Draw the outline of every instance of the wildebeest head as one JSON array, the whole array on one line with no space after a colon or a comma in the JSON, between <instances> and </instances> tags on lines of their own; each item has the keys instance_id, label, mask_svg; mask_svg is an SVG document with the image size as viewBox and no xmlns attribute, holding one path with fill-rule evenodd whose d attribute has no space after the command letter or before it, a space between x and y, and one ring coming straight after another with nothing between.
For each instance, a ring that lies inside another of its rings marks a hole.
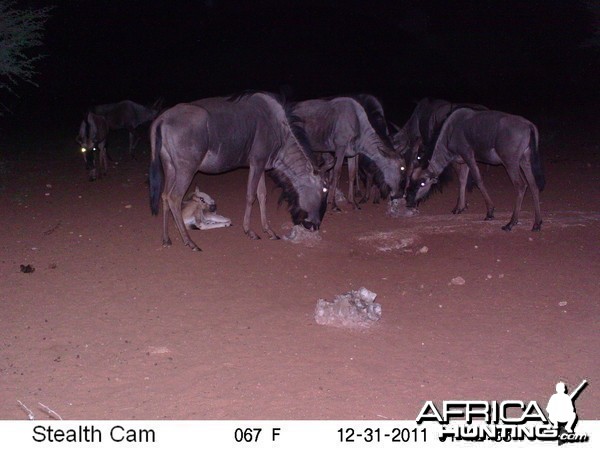
<instances>
[{"instance_id":1,"label":"wildebeest head","mask_svg":"<svg viewBox=\"0 0 600 450\"><path fill-rule=\"evenodd\" d=\"M438 182L438 178L428 171L424 170L415 178L411 180L406 193L406 206L410 208L416 207L421 200L428 194L432 186Z\"/></svg>"},{"instance_id":2,"label":"wildebeest head","mask_svg":"<svg viewBox=\"0 0 600 450\"><path fill-rule=\"evenodd\" d=\"M76 140L80 146L80 150L84 159L86 169L89 173L89 180L92 181L96 180L98 173L99 145L104 145L107 133L107 127L104 118L91 112L89 112L85 119L81 123L78 136Z\"/></svg>"},{"instance_id":3,"label":"wildebeest head","mask_svg":"<svg viewBox=\"0 0 600 450\"><path fill-rule=\"evenodd\" d=\"M328 187L317 167L316 161L302 120L292 112L291 106L287 105L285 109L286 118L290 127L287 141L283 148L278 154L273 163L274 170L269 173L282 190L279 201L286 200L294 225L301 225L312 232L319 229L327 207L327 197Z\"/></svg>"},{"instance_id":4,"label":"wildebeest head","mask_svg":"<svg viewBox=\"0 0 600 450\"><path fill-rule=\"evenodd\" d=\"M315 171L308 176L289 178L285 171L276 169L269 173L282 191L279 201L280 204L284 199L288 204L288 208L294 225L301 225L311 231L317 231L319 228L327 208L327 196L328 188L323 178L319 173Z\"/></svg>"},{"instance_id":5,"label":"wildebeest head","mask_svg":"<svg viewBox=\"0 0 600 450\"><path fill-rule=\"evenodd\" d=\"M191 200L194 201L200 205L200 207L203 211L214 212L216 211L217 207L215 200L206 193L200 191L198 187L196 187L194 192L193 192Z\"/></svg>"},{"instance_id":6,"label":"wildebeest head","mask_svg":"<svg viewBox=\"0 0 600 450\"><path fill-rule=\"evenodd\" d=\"M299 206L304 214L301 224L307 229L311 231L315 231L319 229L327 208L327 197L328 189L326 180L316 172L310 178L308 188L302 190L304 194L299 196Z\"/></svg>"},{"instance_id":7,"label":"wildebeest head","mask_svg":"<svg viewBox=\"0 0 600 450\"><path fill-rule=\"evenodd\" d=\"M360 154L360 164L365 172L372 174L375 185L379 188L382 198L387 198L389 195L393 200L403 196L403 182L406 171L404 159L402 156L398 156L387 158L384 164L377 165L374 161L364 154Z\"/></svg>"}]
</instances>

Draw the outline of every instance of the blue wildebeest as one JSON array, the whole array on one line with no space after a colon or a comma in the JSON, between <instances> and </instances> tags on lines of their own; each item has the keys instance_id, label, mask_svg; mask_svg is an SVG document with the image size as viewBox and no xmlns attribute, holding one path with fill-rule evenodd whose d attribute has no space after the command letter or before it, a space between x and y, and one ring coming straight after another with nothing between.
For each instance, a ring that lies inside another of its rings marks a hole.
<instances>
[{"instance_id":1,"label":"blue wildebeest","mask_svg":"<svg viewBox=\"0 0 600 450\"><path fill-rule=\"evenodd\" d=\"M150 107L144 106L129 100L125 100L117 103L98 105L92 108L93 113L103 116L106 120L109 130L117 130L124 129L128 131L129 137L129 153L132 158L134 157L133 151L139 140L135 135L135 130L141 125L155 119L159 112L162 100L158 100Z\"/></svg>"},{"instance_id":2,"label":"blue wildebeest","mask_svg":"<svg viewBox=\"0 0 600 450\"><path fill-rule=\"evenodd\" d=\"M402 162L394 153L391 147L378 134L371 124L364 108L355 99L348 97L338 97L330 99L321 99L309 100L296 103L293 108L293 114L303 121L305 130L314 152L331 153L335 155L335 161L329 189L328 202L334 210L340 210L334 197L338 185L344 158L348 158L349 180L349 190L348 201L355 207L354 184L357 173L357 162L355 157L360 154L371 167L375 175L375 182L385 196L391 193L392 199L399 195Z\"/></svg>"},{"instance_id":3,"label":"blue wildebeest","mask_svg":"<svg viewBox=\"0 0 600 450\"><path fill-rule=\"evenodd\" d=\"M400 148L393 143L389 128L395 126L387 121L383 107L380 100L375 96L367 94L357 94L351 96L363 106L371 125L385 144L390 148L394 150L396 157L401 160L400 170L401 174L400 190L399 195L404 195L404 184L402 179L406 174L406 162ZM379 203L381 195L380 191L373 184L375 173L373 170L373 165L368 163L368 160L359 154L357 157L358 165L357 190L359 190L358 185L358 180L362 179L365 185L365 193L360 203L364 203L369 200L372 190L375 189L374 203Z\"/></svg>"},{"instance_id":4,"label":"blue wildebeest","mask_svg":"<svg viewBox=\"0 0 600 450\"><path fill-rule=\"evenodd\" d=\"M532 231L540 231L542 223L539 200L539 194L545 186L545 180L541 158L538 146L539 138L537 127L525 118L497 111L475 111L467 108L454 111L443 125L427 168L421 172L418 179L412 180L407 195L407 206L414 207L427 193L444 169L451 163L458 163L460 187L458 201L453 213L460 213L466 208L465 189L470 171L485 200L487 209L486 220L494 219L494 205L483 183L477 162L495 165L503 164L516 191L515 205L510 221L501 228L510 231L517 222L523 199L528 185L531 191L534 203L535 215Z\"/></svg>"},{"instance_id":5,"label":"blue wildebeest","mask_svg":"<svg viewBox=\"0 0 600 450\"><path fill-rule=\"evenodd\" d=\"M453 103L440 99L424 98L419 101L410 117L401 129L392 125L391 138L395 149L403 154L406 162L406 177L404 189L408 188L411 178L418 175L419 170L425 167L431 157L437 138L446 119L458 108L469 108L475 110L488 110L484 105L464 103Z\"/></svg>"},{"instance_id":6,"label":"blue wildebeest","mask_svg":"<svg viewBox=\"0 0 600 450\"><path fill-rule=\"evenodd\" d=\"M273 169L270 173L275 181L282 189L282 198L287 200L294 225L301 225L310 230L318 230L326 208L326 188L313 163L311 151L306 136L286 107L274 95L260 92L229 98L218 97L200 100L189 104L180 104L162 113L151 125L152 158L150 168L150 201L152 213L157 215L162 182L161 164L164 171L164 187L162 191L163 217L163 245L171 245L168 233L168 213L171 212L184 243L194 250L199 250L198 246L192 241L184 225L181 210L182 199L196 171L212 174L222 173L242 167L249 167L243 228L244 232L253 240L259 237L250 228L250 219L253 202L258 198L263 231L272 239L279 239L268 223L266 212L266 196L265 171Z\"/></svg>"},{"instance_id":7,"label":"blue wildebeest","mask_svg":"<svg viewBox=\"0 0 600 450\"><path fill-rule=\"evenodd\" d=\"M89 111L80 126L79 133L76 139L80 146L89 175L89 180L94 181L99 176L107 174L107 164L106 141L108 133L108 124L104 118Z\"/></svg>"}]
</instances>

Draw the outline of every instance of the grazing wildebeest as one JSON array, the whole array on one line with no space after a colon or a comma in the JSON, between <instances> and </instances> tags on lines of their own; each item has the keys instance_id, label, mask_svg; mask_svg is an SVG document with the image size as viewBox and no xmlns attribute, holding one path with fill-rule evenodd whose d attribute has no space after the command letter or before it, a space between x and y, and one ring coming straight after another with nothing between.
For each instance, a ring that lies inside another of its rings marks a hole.
<instances>
[{"instance_id":1,"label":"grazing wildebeest","mask_svg":"<svg viewBox=\"0 0 600 450\"><path fill-rule=\"evenodd\" d=\"M497 111L475 111L467 108L455 110L445 122L438 137L432 156L427 167L416 180L412 180L407 195L407 206L414 207L426 194L448 164L458 162L460 187L458 201L452 213L459 214L466 208L465 189L470 171L485 200L487 209L486 220L494 218L494 205L483 183L477 162L504 166L516 191L515 205L510 221L502 228L508 232L517 224L523 198L529 184L534 202L535 216L532 231L540 231L542 223L539 200L539 193L545 187L545 179L538 145L539 139L537 127L525 118Z\"/></svg>"},{"instance_id":2,"label":"grazing wildebeest","mask_svg":"<svg viewBox=\"0 0 600 450\"><path fill-rule=\"evenodd\" d=\"M94 181L99 175L106 175L107 171L107 164L106 141L108 133L108 125L103 117L89 112L80 125L79 133L76 139L80 145L83 156L89 175L89 180Z\"/></svg>"},{"instance_id":3,"label":"grazing wildebeest","mask_svg":"<svg viewBox=\"0 0 600 450\"><path fill-rule=\"evenodd\" d=\"M408 188L412 177L418 175L419 170L425 167L432 155L436 140L445 121L451 113L460 108L469 108L475 110L488 110L484 105L464 103L452 103L445 100L428 98L424 98L419 101L410 117L403 127L399 129L392 125L391 138L395 149L403 154L406 162L406 177L404 189Z\"/></svg>"},{"instance_id":4,"label":"grazing wildebeest","mask_svg":"<svg viewBox=\"0 0 600 450\"><path fill-rule=\"evenodd\" d=\"M339 210L335 198L335 193L338 185L344 158L348 158L349 180L349 191L348 200L353 206L357 206L354 197L354 183L357 173L357 163L355 157L359 154L363 155L365 160L371 165L375 175L375 182L386 197L390 192L393 198L399 195L402 161L394 155L393 151L379 135L370 123L364 108L355 99L348 97L338 97L330 99L318 99L299 102L293 108L293 114L301 119L312 148L315 152L332 153L336 156L331 179L328 200L334 210Z\"/></svg>"},{"instance_id":5,"label":"grazing wildebeest","mask_svg":"<svg viewBox=\"0 0 600 450\"><path fill-rule=\"evenodd\" d=\"M132 158L134 157L133 151L139 140L135 135L135 130L141 125L155 119L159 112L162 100L158 100L150 107L144 106L129 100L125 100L117 103L98 105L92 108L92 112L104 117L110 130L115 130L126 129L129 134L129 153Z\"/></svg>"},{"instance_id":6,"label":"grazing wildebeest","mask_svg":"<svg viewBox=\"0 0 600 450\"><path fill-rule=\"evenodd\" d=\"M184 200L182 204L182 216L186 229L191 230L204 230L227 227L231 226L231 220L216 213L217 206L215 201L208 194L201 192L197 186L188 200Z\"/></svg>"},{"instance_id":7,"label":"grazing wildebeest","mask_svg":"<svg viewBox=\"0 0 600 450\"><path fill-rule=\"evenodd\" d=\"M367 94L357 94L352 96L355 100L359 102L363 107L372 126L382 140L388 147L394 150L396 157L402 161L400 167L401 175L400 190L399 195L404 195L404 184L402 179L406 174L406 162L402 153L402 146L396 146L392 140L391 130L398 130L393 124L387 121L383 107L380 100L375 96ZM360 190L358 186L358 181L362 180L365 186L365 193L360 202L365 204L369 199L372 191L375 191L374 199L374 203L379 203L381 196L379 189L374 184L374 179L375 173L372 169L373 166L363 157L359 154L356 158L358 165L357 190Z\"/></svg>"},{"instance_id":8,"label":"grazing wildebeest","mask_svg":"<svg viewBox=\"0 0 600 450\"><path fill-rule=\"evenodd\" d=\"M243 230L252 239L259 238L250 228L250 217L253 203L258 196L263 231L272 239L279 239L268 223L266 212L266 196L265 171L273 169L270 173L282 190L282 198L287 200L293 222L310 230L318 230L326 208L326 189L322 179L313 165L312 154L306 137L287 108L270 93L252 93L233 98L211 98L197 101L190 104L180 104L162 113L151 125L152 159L150 169L150 199L152 213L157 215L162 182L161 163L164 170L165 184L162 192L163 214L163 245L172 244L168 235L168 212L172 213L184 244L195 250L200 250L191 239L184 225L181 212L182 199L196 171L215 174L243 167L249 167Z\"/></svg>"}]
</instances>

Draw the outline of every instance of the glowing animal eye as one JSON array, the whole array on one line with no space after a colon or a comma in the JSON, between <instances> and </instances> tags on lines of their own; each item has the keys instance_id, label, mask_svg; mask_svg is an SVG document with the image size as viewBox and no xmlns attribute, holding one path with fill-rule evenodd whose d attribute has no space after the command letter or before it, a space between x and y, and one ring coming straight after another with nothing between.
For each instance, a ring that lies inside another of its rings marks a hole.
<instances>
[{"instance_id":1,"label":"glowing animal eye","mask_svg":"<svg viewBox=\"0 0 600 450\"><path fill-rule=\"evenodd\" d=\"M328 190L325 186L323 189L324 194L325 193L329 191Z\"/></svg>"},{"instance_id":2,"label":"glowing animal eye","mask_svg":"<svg viewBox=\"0 0 600 450\"><path fill-rule=\"evenodd\" d=\"M420 184L423 188L424 187L426 183L425 182L421 182Z\"/></svg>"},{"instance_id":3,"label":"glowing animal eye","mask_svg":"<svg viewBox=\"0 0 600 450\"><path fill-rule=\"evenodd\" d=\"M82 153L85 153L86 152L86 148L82 147L81 150Z\"/></svg>"},{"instance_id":4,"label":"glowing animal eye","mask_svg":"<svg viewBox=\"0 0 600 450\"><path fill-rule=\"evenodd\" d=\"M403 166L401 166L401 171L404 171L405 169L405 167Z\"/></svg>"},{"instance_id":5,"label":"glowing animal eye","mask_svg":"<svg viewBox=\"0 0 600 450\"><path fill-rule=\"evenodd\" d=\"M417 156L417 160L421 160L421 156Z\"/></svg>"},{"instance_id":6,"label":"glowing animal eye","mask_svg":"<svg viewBox=\"0 0 600 450\"><path fill-rule=\"evenodd\" d=\"M95 151L98 149L95 147L94 146L92 150Z\"/></svg>"}]
</instances>

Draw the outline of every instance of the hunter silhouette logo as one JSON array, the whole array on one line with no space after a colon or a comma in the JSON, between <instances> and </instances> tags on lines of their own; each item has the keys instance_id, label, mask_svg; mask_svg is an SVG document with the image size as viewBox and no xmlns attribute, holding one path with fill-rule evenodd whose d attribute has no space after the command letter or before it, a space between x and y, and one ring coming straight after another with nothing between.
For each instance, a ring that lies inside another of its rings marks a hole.
<instances>
[{"instance_id":1,"label":"hunter silhouette logo","mask_svg":"<svg viewBox=\"0 0 600 450\"><path fill-rule=\"evenodd\" d=\"M556 393L550 397L546 410L548 414L548 418L553 425L558 431L558 437L559 441L567 441L578 440L578 435L575 435L574 428L578 418L574 404L575 399L579 394L587 385L587 380L583 380L575 390L568 394L566 385L562 382L556 383ZM562 424L565 424L563 432Z\"/></svg>"},{"instance_id":2,"label":"hunter silhouette logo","mask_svg":"<svg viewBox=\"0 0 600 450\"><path fill-rule=\"evenodd\" d=\"M426 401L416 419L417 424L430 421L439 423L442 427L439 436L439 441L452 440L481 441L487 440L500 441L518 441L529 440L558 441L559 445L570 442L589 442L589 437L586 433L575 434L574 428L578 419L574 403L577 397L587 385L587 380L583 380L571 393L567 393L567 386L562 382L556 383L556 393L551 396L546 407L547 416L536 401L525 402L518 400L493 401L477 400L452 400L442 402L441 408L437 407L433 401Z\"/></svg>"}]
</instances>

